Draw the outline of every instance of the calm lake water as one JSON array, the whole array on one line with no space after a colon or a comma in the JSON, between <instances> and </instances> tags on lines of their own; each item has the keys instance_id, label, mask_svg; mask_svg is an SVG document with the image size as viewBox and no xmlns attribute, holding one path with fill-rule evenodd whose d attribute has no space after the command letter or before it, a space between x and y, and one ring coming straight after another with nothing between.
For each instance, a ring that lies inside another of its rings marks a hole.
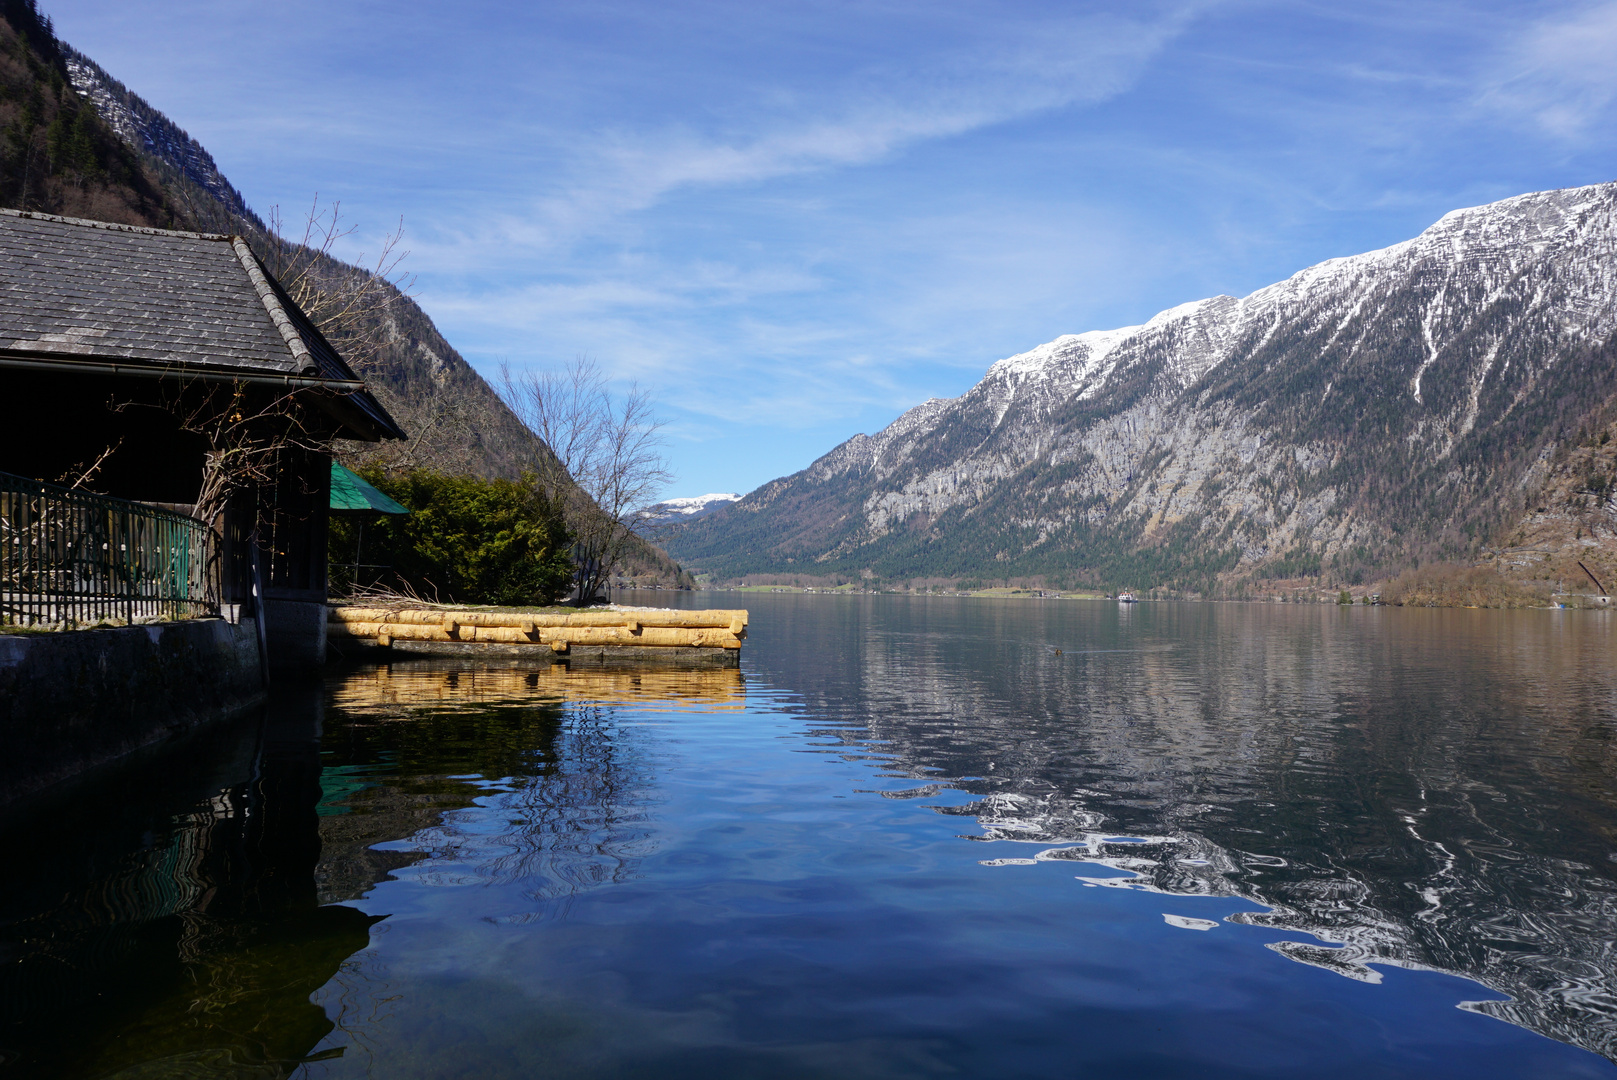
<instances>
[{"instance_id":1,"label":"calm lake water","mask_svg":"<svg viewBox=\"0 0 1617 1080\"><path fill-rule=\"evenodd\" d=\"M148 758L0 828L7 858L0 910L0 1077L1055 1077L1617 1077L1617 630L1609 613L1446 611L696 593L685 606L748 606L753 614L741 672L593 674L538 663L476 670L407 662L280 688L266 714Z\"/></svg>"}]
</instances>

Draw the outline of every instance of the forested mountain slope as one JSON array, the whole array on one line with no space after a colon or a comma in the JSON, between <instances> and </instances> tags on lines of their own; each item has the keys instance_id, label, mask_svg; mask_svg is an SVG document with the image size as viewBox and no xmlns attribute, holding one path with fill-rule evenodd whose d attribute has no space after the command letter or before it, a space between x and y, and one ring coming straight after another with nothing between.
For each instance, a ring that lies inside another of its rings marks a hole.
<instances>
[{"instance_id":1,"label":"forested mountain slope","mask_svg":"<svg viewBox=\"0 0 1617 1080\"><path fill-rule=\"evenodd\" d=\"M63 49L31 0L0 0L0 205L41 212L160 227L184 228L187 221L156 175L91 108L86 108L72 87Z\"/></svg>"},{"instance_id":2,"label":"forested mountain slope","mask_svg":"<svg viewBox=\"0 0 1617 1080\"><path fill-rule=\"evenodd\" d=\"M1349 583L1422 560L1467 556L1533 509L1558 450L1608 421L1617 390L1617 183L1531 194L1449 214L1416 238L1379 251L1324 262L1243 298L1220 296L1168 309L1141 326L1067 336L993 365L979 384L961 398L926 401L874 436L857 435L799 473L768 483L736 504L684 528L669 546L681 559L721 576L768 572L875 574L885 578L1041 576L1059 582L1226 592L1255 577L1324 576Z\"/></svg>"}]
</instances>

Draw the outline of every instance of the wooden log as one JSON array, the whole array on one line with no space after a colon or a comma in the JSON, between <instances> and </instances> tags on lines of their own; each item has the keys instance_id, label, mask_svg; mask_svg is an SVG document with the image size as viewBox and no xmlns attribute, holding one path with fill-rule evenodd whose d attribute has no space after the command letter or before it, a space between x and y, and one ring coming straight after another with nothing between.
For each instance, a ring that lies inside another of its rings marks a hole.
<instances>
[{"instance_id":1,"label":"wooden log","mask_svg":"<svg viewBox=\"0 0 1617 1080\"><path fill-rule=\"evenodd\" d=\"M539 631L539 637L545 641L565 640L571 644L582 645L635 645L655 647L710 647L739 649L742 641L724 629L652 627L643 627L640 634L631 634L625 627L544 628Z\"/></svg>"},{"instance_id":2,"label":"wooden log","mask_svg":"<svg viewBox=\"0 0 1617 1080\"><path fill-rule=\"evenodd\" d=\"M333 623L373 623L435 625L448 627L452 621L460 627L507 627L531 632L537 627L627 627L633 632L640 627L705 628L724 629L738 636L744 634L749 614L744 610L671 611L587 611L572 613L525 613L445 611L430 609L395 609L364 607L329 608L328 620Z\"/></svg>"},{"instance_id":3,"label":"wooden log","mask_svg":"<svg viewBox=\"0 0 1617 1080\"><path fill-rule=\"evenodd\" d=\"M723 628L642 627L640 634L631 633L626 626L564 627L536 627L532 634L515 627L460 627L452 634L441 622L437 624L380 622L376 623L346 622L328 624L328 633L362 637L428 641L469 641L506 644L548 645L560 652L572 644L595 646L632 645L659 647L701 647L740 649L742 639Z\"/></svg>"}]
</instances>

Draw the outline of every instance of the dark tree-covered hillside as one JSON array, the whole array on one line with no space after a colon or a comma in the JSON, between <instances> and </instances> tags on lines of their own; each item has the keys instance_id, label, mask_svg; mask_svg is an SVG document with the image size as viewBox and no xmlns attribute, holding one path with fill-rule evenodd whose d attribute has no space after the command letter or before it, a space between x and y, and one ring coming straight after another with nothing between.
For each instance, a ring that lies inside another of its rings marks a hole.
<instances>
[{"instance_id":1,"label":"dark tree-covered hillside","mask_svg":"<svg viewBox=\"0 0 1617 1080\"><path fill-rule=\"evenodd\" d=\"M154 175L94 109L73 91L63 55L47 19L40 14L33 0L5 0L0 5L0 204L14 208L128 224L186 228L185 217Z\"/></svg>"}]
</instances>

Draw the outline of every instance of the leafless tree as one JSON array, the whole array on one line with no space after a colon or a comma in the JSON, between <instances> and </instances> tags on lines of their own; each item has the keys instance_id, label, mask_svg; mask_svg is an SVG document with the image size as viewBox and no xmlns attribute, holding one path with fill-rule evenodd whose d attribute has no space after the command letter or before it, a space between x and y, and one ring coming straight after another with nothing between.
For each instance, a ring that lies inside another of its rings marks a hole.
<instances>
[{"instance_id":1,"label":"leafless tree","mask_svg":"<svg viewBox=\"0 0 1617 1080\"><path fill-rule=\"evenodd\" d=\"M348 444L337 450L339 458L354 469L375 464L391 474L423 468L450 473L472 472L478 424L477 408L458 386L431 376L413 383L406 392L397 382L398 368L387 370L408 337L400 325L399 303L410 296L413 280L399 269L408 252L401 250L402 224L383 238L374 260L362 255L349 265L332 254L336 244L356 231L342 220L340 202L322 206L317 194L303 220L301 237L294 237L284 224L277 206L269 212L269 234L261 238L266 265L289 295L338 349L357 374L371 382L367 389L408 432L407 439L376 444Z\"/></svg>"},{"instance_id":2,"label":"leafless tree","mask_svg":"<svg viewBox=\"0 0 1617 1080\"><path fill-rule=\"evenodd\" d=\"M647 519L648 511L672 476L662 452L661 422L655 417L649 393L636 384L615 398L596 362L581 356L561 371L515 373L508 365L502 365L500 391L508 406L551 451L533 464L537 481L550 497L558 501L574 540L574 557L579 569L579 604L588 604L609 581L613 570L636 540L635 528Z\"/></svg>"},{"instance_id":3,"label":"leafless tree","mask_svg":"<svg viewBox=\"0 0 1617 1080\"><path fill-rule=\"evenodd\" d=\"M185 385L167 406L181 429L201 436L207 448L194 516L210 525L216 523L233 493L251 487L272 485L276 480L282 455L297 450L326 451L330 438L305 426L306 411L293 402L297 392L277 391L261 398L242 382Z\"/></svg>"},{"instance_id":4,"label":"leafless tree","mask_svg":"<svg viewBox=\"0 0 1617 1080\"><path fill-rule=\"evenodd\" d=\"M121 412L137 408L158 408L171 414L178 430L199 436L205 448L198 493L191 515L219 534L224 527L225 509L235 493L253 488L271 486L279 482L284 455L308 451L326 452L331 441L327 432L308 427L311 411L295 400L302 391L263 387L241 381L209 382L178 374L172 379L161 382L156 400L115 402L112 409ZM215 570L224 550L217 542L207 554ZM216 572L208 573L209 582L218 583ZM251 535L258 538L258 523L254 521Z\"/></svg>"}]
</instances>

